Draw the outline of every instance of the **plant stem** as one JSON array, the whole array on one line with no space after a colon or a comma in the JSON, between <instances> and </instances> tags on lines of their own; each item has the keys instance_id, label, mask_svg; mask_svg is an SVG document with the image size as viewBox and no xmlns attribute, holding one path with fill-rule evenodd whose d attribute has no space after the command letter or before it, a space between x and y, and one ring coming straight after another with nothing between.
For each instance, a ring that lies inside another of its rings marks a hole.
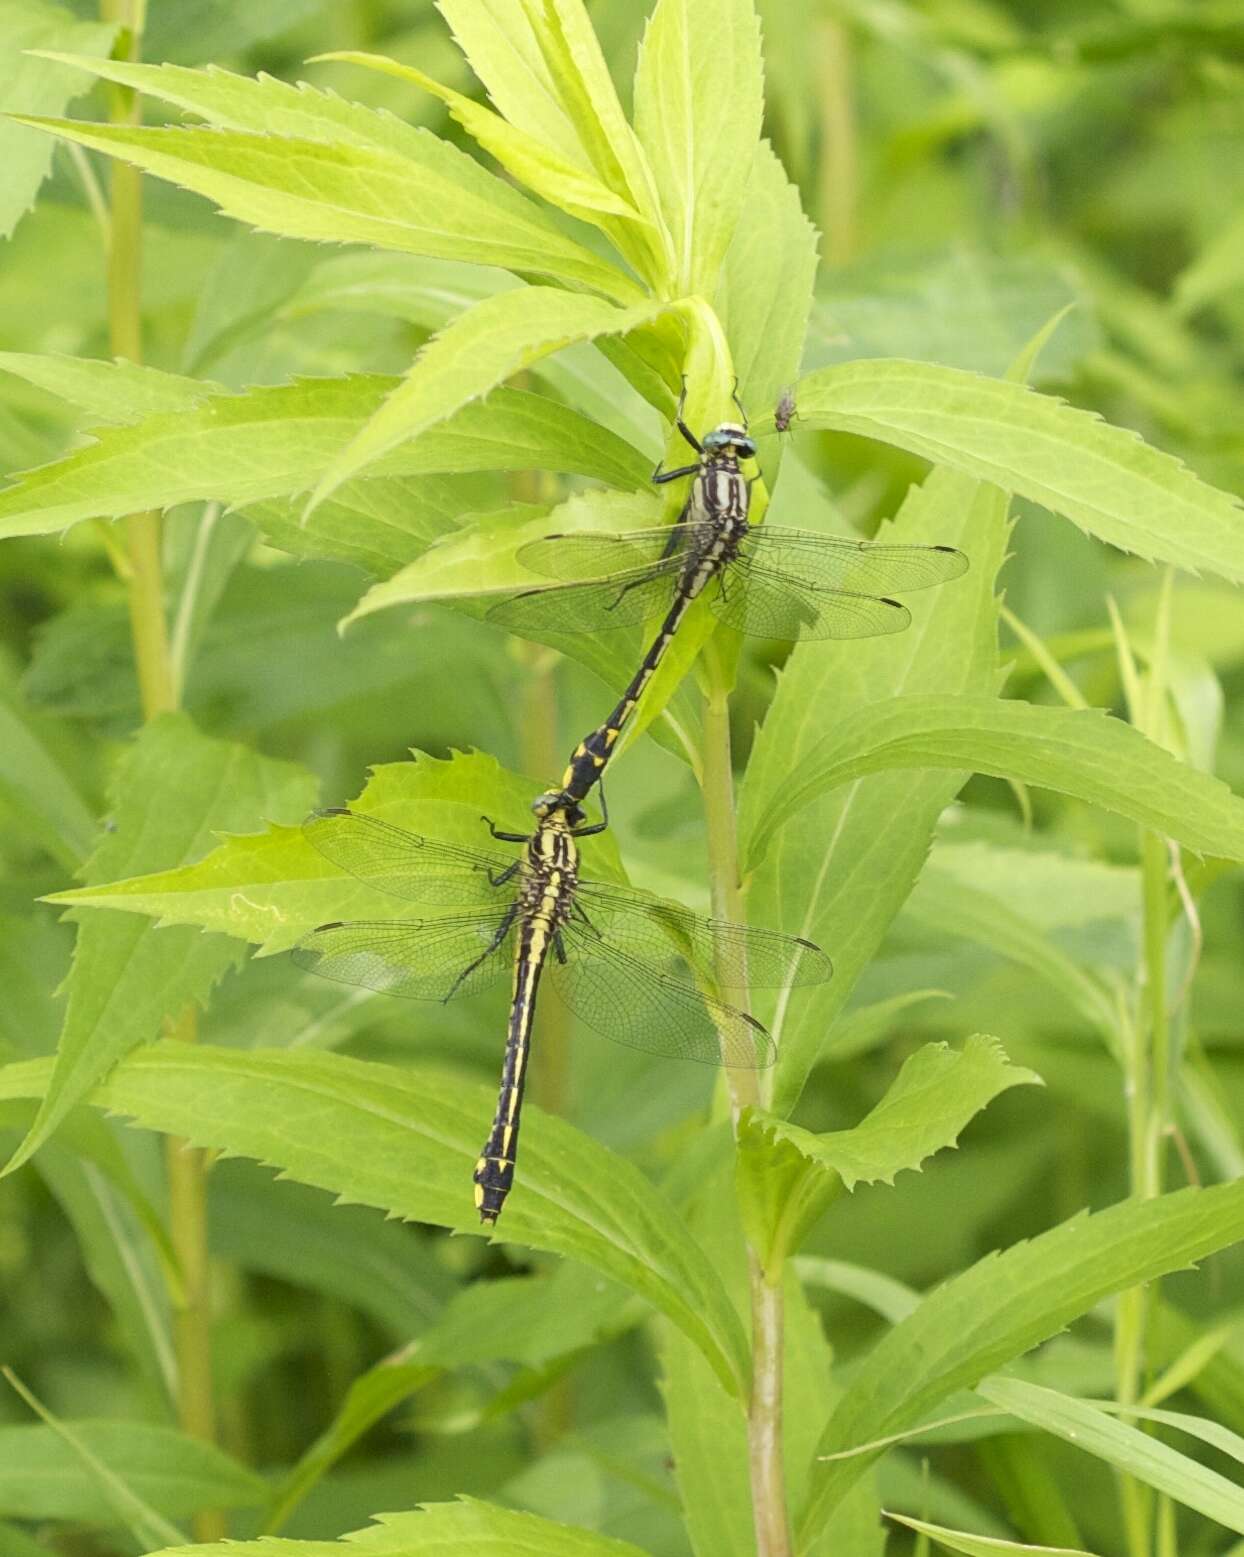
<instances>
[{"instance_id":1,"label":"plant stem","mask_svg":"<svg viewBox=\"0 0 1244 1557\"><path fill-rule=\"evenodd\" d=\"M748 1419L749 1467L758 1557L790 1557L792 1546L787 1507L783 1451L783 1352L784 1302L781 1267L766 1274L756 1251L748 1247L748 1262L752 1326L752 1375ZM727 695L719 678L707 697L704 721L704 803L707 828L712 904L715 917L736 922L744 917L739 878L732 764ZM755 1071L727 1070L731 1109L736 1129L743 1108L762 1104L762 1089Z\"/></svg>"},{"instance_id":2,"label":"plant stem","mask_svg":"<svg viewBox=\"0 0 1244 1557\"><path fill-rule=\"evenodd\" d=\"M856 247L857 161L855 123L851 71L851 41L846 26L837 19L825 19L818 27L821 122L819 216L824 235L823 254L827 263L840 266L850 260Z\"/></svg>"},{"instance_id":3,"label":"plant stem","mask_svg":"<svg viewBox=\"0 0 1244 1557\"><path fill-rule=\"evenodd\" d=\"M176 1307L174 1333L178 1370L177 1408L180 1425L188 1433L211 1442L215 1435L215 1408L211 1370L209 1280L206 1222L206 1163L204 1153L171 1136L165 1142L171 1240L181 1277L182 1295ZM125 522L128 575L126 582L132 638L145 721L177 708L178 696L165 615L161 517L156 511L130 515ZM115 159L111 167L107 262L109 335L112 354L138 364L142 359L141 294L142 228L142 188L140 171ZM139 57L144 7L138 0L101 0L101 16L122 26L117 54L132 61ZM141 120L137 94L124 89L112 90L109 115L113 123L136 124ZM220 1539L227 1531L222 1511L203 1510L195 1518L195 1536L201 1541ZM191 1043L197 1036L197 1015L190 1007L168 1026L169 1035Z\"/></svg>"}]
</instances>

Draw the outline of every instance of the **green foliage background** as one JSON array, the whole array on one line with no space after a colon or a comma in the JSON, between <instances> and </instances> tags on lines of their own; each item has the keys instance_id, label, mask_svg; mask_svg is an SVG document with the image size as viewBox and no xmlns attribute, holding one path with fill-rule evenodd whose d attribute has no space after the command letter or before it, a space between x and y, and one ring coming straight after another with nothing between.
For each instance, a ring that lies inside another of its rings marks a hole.
<instances>
[{"instance_id":1,"label":"green foliage background","mask_svg":"<svg viewBox=\"0 0 1244 1557\"><path fill-rule=\"evenodd\" d=\"M231 1535L295 1557L351 1544L393 1552L866 1556L933 1540L970 1556L1018 1542L1111 1554L1231 1553L1244 1530L1244 1084L1242 1034L1244 423L1244 21L1236 4L791 0L473 0L152 0L142 5L0 0L0 464L0 1132L0 1363L0 1555L154 1551ZM501 997L425 1009L308 979L278 954L324 918L393 915L393 903L332 872L296 829L311 806L348 800L425 833L478 844L482 810L515 829L633 668L639 634L519 644L482 620L489 598L526 581L514 550L551 527L621 530L672 518L681 494L649 487L684 370L696 427L725 416L735 376L761 441L754 516L828 532L962 547L969 575L911 602L913 626L893 639L799 646L727 642L693 609L611 770L611 832L584 848L585 868L707 910L736 849L748 918L822 943L838 968L825 988L757 998L781 1059L736 1129L716 1078L600 1042L544 1002L518 1185L493 1242L478 1237L469 1174L493 1106L505 1016ZM756 1391L781 1371L785 1492L763 1484ZM139 513L165 515L154 597L134 574ZM152 699L150 631L164 620L166 690ZM756 1303L786 1320L766 1358ZM797 420L779 436L772 408L793 387ZM738 807L712 807L732 762ZM142 222L123 192L144 168Z\"/></svg>"}]
</instances>

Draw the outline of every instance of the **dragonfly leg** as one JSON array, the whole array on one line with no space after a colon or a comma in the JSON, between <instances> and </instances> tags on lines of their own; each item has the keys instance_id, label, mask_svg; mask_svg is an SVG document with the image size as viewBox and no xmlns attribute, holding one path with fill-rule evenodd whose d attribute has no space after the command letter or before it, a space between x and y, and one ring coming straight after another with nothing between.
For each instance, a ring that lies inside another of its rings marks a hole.
<instances>
[{"instance_id":1,"label":"dragonfly leg","mask_svg":"<svg viewBox=\"0 0 1244 1557\"><path fill-rule=\"evenodd\" d=\"M748 416L738 394L739 380L736 374L732 388L731 397L740 414L744 429L747 430L749 426Z\"/></svg>"},{"instance_id":2,"label":"dragonfly leg","mask_svg":"<svg viewBox=\"0 0 1244 1557\"><path fill-rule=\"evenodd\" d=\"M554 934L553 941L554 952L558 962L564 966L567 961L567 956L561 931L559 930Z\"/></svg>"},{"instance_id":3,"label":"dragonfly leg","mask_svg":"<svg viewBox=\"0 0 1244 1557\"><path fill-rule=\"evenodd\" d=\"M503 870L494 875L491 871L487 873L490 884L495 887L501 886L514 877L519 868L520 862L516 860Z\"/></svg>"},{"instance_id":4,"label":"dragonfly leg","mask_svg":"<svg viewBox=\"0 0 1244 1557\"><path fill-rule=\"evenodd\" d=\"M699 462L667 471L662 468L662 463L659 461L650 478L653 484L665 484L684 477L697 474L700 469Z\"/></svg>"},{"instance_id":5,"label":"dragonfly leg","mask_svg":"<svg viewBox=\"0 0 1244 1557\"><path fill-rule=\"evenodd\" d=\"M609 824L608 809L602 781L599 786L599 796L603 820L598 823L581 827L575 829L573 836L577 838L597 835L608 829ZM586 921L586 916L576 902L574 907Z\"/></svg>"},{"instance_id":6,"label":"dragonfly leg","mask_svg":"<svg viewBox=\"0 0 1244 1557\"><path fill-rule=\"evenodd\" d=\"M489 827L492 837L497 840L518 843L528 843L528 835L499 831L492 819L486 816L481 816L481 820L485 821Z\"/></svg>"},{"instance_id":7,"label":"dragonfly leg","mask_svg":"<svg viewBox=\"0 0 1244 1557\"><path fill-rule=\"evenodd\" d=\"M442 1003L447 1003L455 994L465 979L501 945L511 926L518 911L519 905L517 900L510 908L489 945L482 953L461 971L448 991L442 999Z\"/></svg>"}]
</instances>

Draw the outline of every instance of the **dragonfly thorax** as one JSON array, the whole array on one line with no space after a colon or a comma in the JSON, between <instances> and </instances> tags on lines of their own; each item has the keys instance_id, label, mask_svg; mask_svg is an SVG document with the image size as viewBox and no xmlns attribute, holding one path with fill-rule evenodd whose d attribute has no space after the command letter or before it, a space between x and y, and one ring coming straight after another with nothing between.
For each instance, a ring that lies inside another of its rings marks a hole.
<instances>
[{"instance_id":1,"label":"dragonfly thorax","mask_svg":"<svg viewBox=\"0 0 1244 1557\"><path fill-rule=\"evenodd\" d=\"M564 922L577 883L578 853L572 830L564 808L551 811L529 840L524 861L522 894L525 908L532 913L541 911L552 920L554 928Z\"/></svg>"}]
</instances>

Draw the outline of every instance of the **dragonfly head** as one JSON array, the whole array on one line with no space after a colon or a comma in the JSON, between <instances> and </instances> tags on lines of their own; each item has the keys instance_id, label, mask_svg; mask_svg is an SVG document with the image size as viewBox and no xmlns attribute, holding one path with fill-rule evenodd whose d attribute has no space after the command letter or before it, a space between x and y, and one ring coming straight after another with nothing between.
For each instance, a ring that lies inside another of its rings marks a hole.
<instances>
[{"instance_id":1,"label":"dragonfly head","mask_svg":"<svg viewBox=\"0 0 1244 1557\"><path fill-rule=\"evenodd\" d=\"M532 803L532 811L541 822L546 821L560 813L568 827L572 829L578 827L586 820L585 814L577 802L570 799L563 790L551 790L540 795Z\"/></svg>"},{"instance_id":2,"label":"dragonfly head","mask_svg":"<svg viewBox=\"0 0 1244 1557\"><path fill-rule=\"evenodd\" d=\"M737 459L751 459L756 457L756 445L746 428L737 424L723 423L704 435L702 442L706 454L713 457L725 456Z\"/></svg>"}]
</instances>

